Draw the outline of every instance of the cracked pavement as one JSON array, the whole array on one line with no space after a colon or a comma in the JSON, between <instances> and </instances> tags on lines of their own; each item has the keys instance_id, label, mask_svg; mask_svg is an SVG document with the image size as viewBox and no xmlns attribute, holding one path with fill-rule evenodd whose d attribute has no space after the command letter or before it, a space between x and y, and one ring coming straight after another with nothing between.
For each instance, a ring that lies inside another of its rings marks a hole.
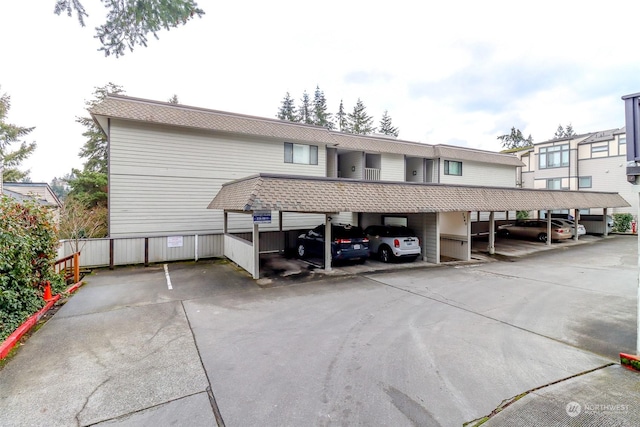
<instances>
[{"instance_id":1,"label":"cracked pavement","mask_svg":"<svg viewBox=\"0 0 640 427\"><path fill-rule=\"evenodd\" d=\"M511 262L493 262L466 268L420 268L353 276L276 279L270 287L262 288L232 265L217 260L168 264L173 288L168 290L162 265L100 270L85 278L87 283L41 329L35 332L0 373L0 424L9 426L168 425L226 426L371 425L460 425L488 414L505 400L529 390L616 362L618 351L632 352L635 347L636 238L619 236L567 249L545 252Z\"/></svg>"}]
</instances>

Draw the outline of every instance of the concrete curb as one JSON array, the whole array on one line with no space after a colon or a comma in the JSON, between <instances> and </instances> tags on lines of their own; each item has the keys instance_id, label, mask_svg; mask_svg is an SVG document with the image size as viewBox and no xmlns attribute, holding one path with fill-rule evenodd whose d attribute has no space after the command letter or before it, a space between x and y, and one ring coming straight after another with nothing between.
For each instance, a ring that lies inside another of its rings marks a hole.
<instances>
[{"instance_id":1,"label":"concrete curb","mask_svg":"<svg viewBox=\"0 0 640 427\"><path fill-rule=\"evenodd\" d=\"M61 294L58 294L49 299L44 307L30 317L22 324L6 339L0 344L0 360L4 359L10 352L24 335L31 330L44 315L47 311L51 309L57 301L61 298ZM64 294L70 294L76 291L82 284L82 282L78 282L65 290Z\"/></svg>"}]
</instances>

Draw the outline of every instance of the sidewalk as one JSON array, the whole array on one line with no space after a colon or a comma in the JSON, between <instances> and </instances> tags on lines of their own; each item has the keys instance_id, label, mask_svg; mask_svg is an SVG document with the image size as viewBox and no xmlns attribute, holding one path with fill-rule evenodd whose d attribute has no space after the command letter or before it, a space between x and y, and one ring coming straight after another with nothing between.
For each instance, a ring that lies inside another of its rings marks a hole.
<instances>
[{"instance_id":1,"label":"sidewalk","mask_svg":"<svg viewBox=\"0 0 640 427\"><path fill-rule=\"evenodd\" d=\"M503 403L504 409L492 416L484 424L480 420L468 426L484 425L489 427L516 426L610 426L631 427L640 425L640 412L637 408L640 397L640 373L629 370L617 364L613 364L533 391L514 401Z\"/></svg>"}]
</instances>

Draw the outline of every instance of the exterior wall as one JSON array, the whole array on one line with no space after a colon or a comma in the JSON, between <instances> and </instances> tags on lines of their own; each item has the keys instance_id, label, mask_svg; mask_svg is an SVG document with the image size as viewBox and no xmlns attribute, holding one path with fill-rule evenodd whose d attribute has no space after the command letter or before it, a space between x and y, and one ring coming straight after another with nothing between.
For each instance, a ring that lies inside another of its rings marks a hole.
<instances>
[{"instance_id":1,"label":"exterior wall","mask_svg":"<svg viewBox=\"0 0 640 427\"><path fill-rule=\"evenodd\" d=\"M327 177L336 178L338 177L338 168L337 153L337 149L333 148L327 148L326 160L327 166Z\"/></svg>"},{"instance_id":2,"label":"exterior wall","mask_svg":"<svg viewBox=\"0 0 640 427\"><path fill-rule=\"evenodd\" d=\"M223 212L206 209L208 205L224 183L261 172L316 176L326 176L326 149L318 146L318 165L308 165L284 163L284 142L296 142L238 138L199 131L148 124L140 124L111 119L110 132L110 237L144 235L148 236L174 234L203 234L222 231ZM247 214L244 219L232 225L230 231L246 230L251 228L251 217ZM294 228L300 224L288 224Z\"/></svg>"},{"instance_id":3,"label":"exterior wall","mask_svg":"<svg viewBox=\"0 0 640 427\"><path fill-rule=\"evenodd\" d=\"M397 181L401 182L405 181L405 165L404 156L399 154L393 154L383 153L381 156L381 181Z\"/></svg>"},{"instance_id":4,"label":"exterior wall","mask_svg":"<svg viewBox=\"0 0 640 427\"><path fill-rule=\"evenodd\" d=\"M224 235L224 256L231 260L248 272L253 272L255 267L254 252L252 242L243 239L232 235Z\"/></svg>"},{"instance_id":5,"label":"exterior wall","mask_svg":"<svg viewBox=\"0 0 640 427\"><path fill-rule=\"evenodd\" d=\"M609 213L629 213L635 216L638 214L638 188L627 181L626 174L626 157L622 156L616 156L612 157L581 160L579 168L580 176L584 177L591 176L592 188L584 188L585 191L617 191L632 207L609 209ZM602 209L591 209L592 213L601 213Z\"/></svg>"},{"instance_id":6,"label":"exterior wall","mask_svg":"<svg viewBox=\"0 0 640 427\"><path fill-rule=\"evenodd\" d=\"M470 220L469 216L471 216L466 212L444 212L440 214L440 232L443 234L455 235L460 236L466 236L467 232L467 227L466 223Z\"/></svg>"},{"instance_id":7,"label":"exterior wall","mask_svg":"<svg viewBox=\"0 0 640 427\"><path fill-rule=\"evenodd\" d=\"M339 176L343 178L361 179L364 175L364 163L363 152L353 152L345 153L340 155L338 164L339 170ZM352 170L353 167L356 170Z\"/></svg>"},{"instance_id":8,"label":"exterior wall","mask_svg":"<svg viewBox=\"0 0 640 427\"><path fill-rule=\"evenodd\" d=\"M425 213L423 214L412 214L408 215L408 226L416 232L420 238L422 250L423 261L433 263L440 263L440 249L437 218L437 213Z\"/></svg>"},{"instance_id":9,"label":"exterior wall","mask_svg":"<svg viewBox=\"0 0 640 427\"><path fill-rule=\"evenodd\" d=\"M536 157L529 162L532 172L522 173L523 188L547 188L547 180L557 178L561 179L563 189L591 191L617 192L633 206L626 208L614 208L609 211L613 213L630 213L637 216L638 209L637 190L626 179L626 154L625 133L614 133L608 137L603 133L596 133L586 136L582 136L569 141L556 141L537 144L534 149ZM539 148L568 143L570 147L570 163L568 167L540 169L538 162ZM579 188L579 177L591 177L592 183L592 188ZM593 208L590 213L602 213L602 208ZM598 140L591 142L591 136Z\"/></svg>"},{"instance_id":10,"label":"exterior wall","mask_svg":"<svg viewBox=\"0 0 640 427\"><path fill-rule=\"evenodd\" d=\"M416 157L406 157L406 166L405 181L410 182L425 182L425 174L424 159ZM415 171L415 175L412 173Z\"/></svg>"},{"instance_id":11,"label":"exterior wall","mask_svg":"<svg viewBox=\"0 0 640 427\"><path fill-rule=\"evenodd\" d=\"M462 176L448 175L444 175L444 161L449 159L439 159L440 178L439 182L445 184L476 185L481 186L516 187L517 170L514 166L490 164L470 161L462 161Z\"/></svg>"},{"instance_id":12,"label":"exterior wall","mask_svg":"<svg viewBox=\"0 0 640 427\"><path fill-rule=\"evenodd\" d=\"M535 187L534 187L535 173L533 172L525 172L527 173L523 173L521 177L522 181L522 185L520 185L524 188L537 188Z\"/></svg>"}]
</instances>

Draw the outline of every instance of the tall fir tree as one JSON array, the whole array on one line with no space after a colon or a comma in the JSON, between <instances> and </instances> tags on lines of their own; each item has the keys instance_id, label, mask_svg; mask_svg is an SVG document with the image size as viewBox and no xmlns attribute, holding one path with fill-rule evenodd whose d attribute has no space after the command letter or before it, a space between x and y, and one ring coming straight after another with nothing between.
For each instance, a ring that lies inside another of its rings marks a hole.
<instances>
[{"instance_id":1,"label":"tall fir tree","mask_svg":"<svg viewBox=\"0 0 640 427\"><path fill-rule=\"evenodd\" d=\"M554 135L553 139L567 138L571 137L576 136L576 134L571 123L570 123L565 126L564 129L560 123Z\"/></svg>"},{"instance_id":2,"label":"tall fir tree","mask_svg":"<svg viewBox=\"0 0 640 427\"><path fill-rule=\"evenodd\" d=\"M559 139L564 137L565 131L562 125L560 123L554 135L554 139Z\"/></svg>"},{"instance_id":3,"label":"tall fir tree","mask_svg":"<svg viewBox=\"0 0 640 427\"><path fill-rule=\"evenodd\" d=\"M347 122L347 115L344 108L343 101L341 99L338 112L336 116L337 116L338 128L341 132L346 132L347 130L348 123Z\"/></svg>"},{"instance_id":4,"label":"tall fir tree","mask_svg":"<svg viewBox=\"0 0 640 427\"><path fill-rule=\"evenodd\" d=\"M368 115L366 111L366 107L359 97L356 104L354 107L353 112L347 115L347 132L355 134L367 135L373 133L376 128L372 126L374 121L373 117Z\"/></svg>"},{"instance_id":5,"label":"tall fir tree","mask_svg":"<svg viewBox=\"0 0 640 427\"><path fill-rule=\"evenodd\" d=\"M295 104L294 106L294 101L291 97L288 91L285 96L281 102L281 105L276 116L278 118L281 120L291 121L294 122L298 121L298 119Z\"/></svg>"},{"instance_id":6,"label":"tall fir tree","mask_svg":"<svg viewBox=\"0 0 640 427\"><path fill-rule=\"evenodd\" d=\"M388 111L385 110L380 122L380 126L378 130L379 133L387 135L392 135L398 137L399 133L399 129L393 126L391 117L388 115Z\"/></svg>"},{"instance_id":7,"label":"tall fir tree","mask_svg":"<svg viewBox=\"0 0 640 427\"><path fill-rule=\"evenodd\" d=\"M314 93L314 98L312 106L312 122L316 125L325 127L329 129L334 129L334 124L332 121L332 114L327 111L327 104L324 92L320 90L319 86L317 86Z\"/></svg>"},{"instance_id":8,"label":"tall fir tree","mask_svg":"<svg viewBox=\"0 0 640 427\"><path fill-rule=\"evenodd\" d=\"M82 201L89 207L106 206L108 197L107 188L107 164L108 160L107 137L94 120L88 117L79 117L75 120L84 126L86 130L82 135L87 139L80 151L79 156L86 159L82 170L73 169L73 178L68 181L71 188L69 195ZM84 103L88 110L105 100L108 94L119 94L124 93L124 89L118 85L110 82L100 87L95 87L94 98Z\"/></svg>"},{"instance_id":9,"label":"tall fir tree","mask_svg":"<svg viewBox=\"0 0 640 427\"><path fill-rule=\"evenodd\" d=\"M501 141L503 148L508 149L514 149L532 146L533 144L533 139L531 135L525 138L520 130L512 126L510 133L496 137Z\"/></svg>"},{"instance_id":10,"label":"tall fir tree","mask_svg":"<svg viewBox=\"0 0 640 427\"><path fill-rule=\"evenodd\" d=\"M19 170L21 163L33 153L36 147L36 142L28 143L20 140L32 131L35 127L24 127L6 123L6 119L10 106L10 96L5 93L0 95L0 167L4 167L1 179L5 182L12 182L28 180L29 170ZM10 146L17 142L20 145L14 149Z\"/></svg>"},{"instance_id":11,"label":"tall fir tree","mask_svg":"<svg viewBox=\"0 0 640 427\"><path fill-rule=\"evenodd\" d=\"M75 121L86 128L82 135L87 139L79 153L80 157L86 159L84 166L84 170L96 171L107 174L107 137L101 129L91 117L77 117ZM94 88L94 98L84 103L88 111L105 100L108 94L124 94L124 88L109 81L106 85Z\"/></svg>"},{"instance_id":12,"label":"tall fir tree","mask_svg":"<svg viewBox=\"0 0 640 427\"><path fill-rule=\"evenodd\" d=\"M158 32L183 25L195 17L202 17L205 13L194 0L148 0L142 1L135 0L102 1L107 11L106 22L95 28L97 33L95 37L99 39L102 46L99 50L104 51L106 56L113 54L118 57L124 54L127 49L133 51L135 45L147 46L149 32L158 40ZM85 18L89 16L80 0L56 0L54 11L57 15L65 14L71 17L75 13L81 26L85 26Z\"/></svg>"},{"instance_id":13,"label":"tall fir tree","mask_svg":"<svg viewBox=\"0 0 640 427\"><path fill-rule=\"evenodd\" d=\"M313 124L312 115L312 108L310 99L309 95L306 90L305 90L301 99L301 103L298 109L298 121L307 124Z\"/></svg>"}]
</instances>

